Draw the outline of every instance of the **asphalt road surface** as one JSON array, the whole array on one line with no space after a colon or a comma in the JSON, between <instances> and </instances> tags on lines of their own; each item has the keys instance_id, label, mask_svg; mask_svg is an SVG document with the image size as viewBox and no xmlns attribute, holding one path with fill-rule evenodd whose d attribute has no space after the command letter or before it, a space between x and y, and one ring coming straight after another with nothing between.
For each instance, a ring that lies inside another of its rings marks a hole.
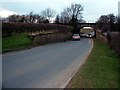
<instances>
[{"instance_id":1,"label":"asphalt road surface","mask_svg":"<svg viewBox=\"0 0 120 90\"><path fill-rule=\"evenodd\" d=\"M44 45L44 46L35 47L31 49L17 52L4 54L2 57L3 58L2 63L3 80L2 84L3 88L63 88L65 87L76 72L82 63L84 63L84 61L87 56L91 50L92 46L91 39L86 39L84 38L79 41L72 41L64 42L53 44Z\"/></svg>"}]
</instances>

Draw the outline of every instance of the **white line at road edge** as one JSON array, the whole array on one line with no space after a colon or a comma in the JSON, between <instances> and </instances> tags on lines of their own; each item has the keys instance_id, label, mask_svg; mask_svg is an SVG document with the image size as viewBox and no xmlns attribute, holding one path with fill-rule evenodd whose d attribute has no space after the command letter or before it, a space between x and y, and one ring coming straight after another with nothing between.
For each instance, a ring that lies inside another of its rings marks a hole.
<instances>
[{"instance_id":1,"label":"white line at road edge","mask_svg":"<svg viewBox=\"0 0 120 90\"><path fill-rule=\"evenodd\" d=\"M64 84L64 85L60 87L64 89L69 83L75 75L79 70L82 65L84 64L88 57L90 55L94 45L93 39L89 39L89 43L93 44L92 45L90 49L89 49L87 54L85 54L84 58L81 59L83 59L79 66L79 68L77 68L77 69L72 75Z\"/></svg>"}]
</instances>

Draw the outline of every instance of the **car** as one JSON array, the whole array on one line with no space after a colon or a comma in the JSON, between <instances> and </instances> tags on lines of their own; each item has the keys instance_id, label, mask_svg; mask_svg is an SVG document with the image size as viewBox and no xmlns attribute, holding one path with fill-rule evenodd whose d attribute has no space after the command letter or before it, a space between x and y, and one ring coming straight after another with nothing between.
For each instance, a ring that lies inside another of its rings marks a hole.
<instances>
[{"instance_id":1,"label":"car","mask_svg":"<svg viewBox=\"0 0 120 90\"><path fill-rule=\"evenodd\" d=\"M80 40L80 35L78 34L73 34L72 39L75 40Z\"/></svg>"},{"instance_id":2,"label":"car","mask_svg":"<svg viewBox=\"0 0 120 90\"><path fill-rule=\"evenodd\" d=\"M87 34L87 37L92 37L92 35L91 34Z\"/></svg>"},{"instance_id":3,"label":"car","mask_svg":"<svg viewBox=\"0 0 120 90\"><path fill-rule=\"evenodd\" d=\"M81 27L80 34L81 37L86 37L91 38L95 36L95 32L93 28L91 27L83 27L82 29Z\"/></svg>"},{"instance_id":4,"label":"car","mask_svg":"<svg viewBox=\"0 0 120 90\"><path fill-rule=\"evenodd\" d=\"M92 33L89 33L88 32L87 37L91 38L95 36L95 32L90 32Z\"/></svg>"}]
</instances>

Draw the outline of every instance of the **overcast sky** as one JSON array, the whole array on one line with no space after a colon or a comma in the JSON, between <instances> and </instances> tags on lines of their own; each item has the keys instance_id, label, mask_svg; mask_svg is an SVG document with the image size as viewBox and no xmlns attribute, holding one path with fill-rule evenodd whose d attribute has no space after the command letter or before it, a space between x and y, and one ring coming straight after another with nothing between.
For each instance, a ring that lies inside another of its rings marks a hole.
<instances>
[{"instance_id":1,"label":"overcast sky","mask_svg":"<svg viewBox=\"0 0 120 90\"><path fill-rule=\"evenodd\" d=\"M9 16L7 15L16 14L27 14L32 11L39 14L41 11L42 10L43 10L49 7L52 9L53 9L58 13L59 13L65 8L70 6L72 4L70 3L74 3L81 4L83 7L84 5L83 15L83 19L89 22L93 22L97 20L101 15L105 15L107 14L114 13L114 15L117 15L118 13L118 4L119 0L1 0L0 7L0 16L5 17Z\"/></svg>"}]
</instances>

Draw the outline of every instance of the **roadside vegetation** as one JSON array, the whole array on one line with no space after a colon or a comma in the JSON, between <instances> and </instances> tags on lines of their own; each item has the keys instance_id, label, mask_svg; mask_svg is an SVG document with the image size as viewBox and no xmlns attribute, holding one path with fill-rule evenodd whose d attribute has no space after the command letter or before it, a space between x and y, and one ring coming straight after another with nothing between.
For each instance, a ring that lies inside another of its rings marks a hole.
<instances>
[{"instance_id":1,"label":"roadside vegetation","mask_svg":"<svg viewBox=\"0 0 120 90\"><path fill-rule=\"evenodd\" d=\"M31 24L25 23L3 23L3 25L2 30L3 28L2 37L2 52L6 52L10 51L23 49L30 48L37 45L43 45L43 44L59 42L66 41L71 39L71 32L70 32L72 28L72 27L67 26L63 25L51 24L35 24L29 23ZM46 26L46 27L43 26L47 25Z\"/></svg>"},{"instance_id":2,"label":"roadside vegetation","mask_svg":"<svg viewBox=\"0 0 120 90\"><path fill-rule=\"evenodd\" d=\"M111 50L110 50L108 46L100 41L95 39L94 42L95 42L94 45L93 49L90 55L83 66L80 69L71 81L67 87L68 88L118 88L118 63L119 59L115 53Z\"/></svg>"},{"instance_id":3,"label":"roadside vegetation","mask_svg":"<svg viewBox=\"0 0 120 90\"><path fill-rule=\"evenodd\" d=\"M99 29L100 30L102 34L106 33L106 35L109 45L110 48L115 51L115 53L119 55L120 57L120 36L119 38L120 34L120 17L119 16L115 16L112 12L111 14L105 15L100 15L102 16L98 19L97 24L97 29Z\"/></svg>"},{"instance_id":4,"label":"roadside vegetation","mask_svg":"<svg viewBox=\"0 0 120 90\"><path fill-rule=\"evenodd\" d=\"M20 49L27 47L33 44L32 43L32 42L30 38L29 38L27 33L22 33L20 34L15 34L9 37L4 37L2 40L2 51L5 52L3 51L8 51Z\"/></svg>"}]
</instances>

